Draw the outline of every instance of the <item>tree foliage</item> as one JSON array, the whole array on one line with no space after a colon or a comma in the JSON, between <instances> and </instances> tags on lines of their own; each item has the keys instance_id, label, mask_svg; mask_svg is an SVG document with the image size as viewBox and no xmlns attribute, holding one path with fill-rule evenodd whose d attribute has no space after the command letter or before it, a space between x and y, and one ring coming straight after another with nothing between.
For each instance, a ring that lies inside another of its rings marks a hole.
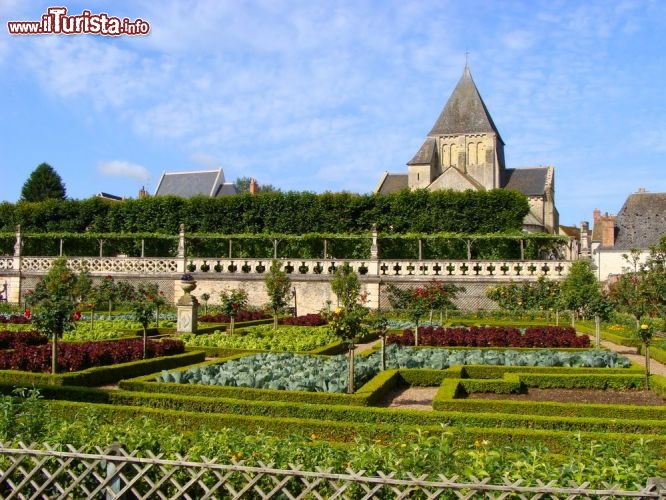
<instances>
[{"instance_id":1,"label":"tree foliage","mask_svg":"<svg viewBox=\"0 0 666 500\"><path fill-rule=\"evenodd\" d=\"M269 304L270 308L273 312L274 322L274 329L277 329L278 319L278 314L283 311L286 306L291 290L291 281L286 272L281 269L282 263L276 260L273 260L264 281L269 300Z\"/></svg>"},{"instance_id":2,"label":"tree foliage","mask_svg":"<svg viewBox=\"0 0 666 500\"><path fill-rule=\"evenodd\" d=\"M349 234L369 233L375 223L381 232L392 234L419 233L425 234L444 233L489 234L520 230L528 208L526 196L510 190L469 191L465 192L416 190L399 192L383 196L374 194L287 192L260 192L256 195L244 194L215 198L200 197L186 198L167 196L132 199L116 202L94 198L83 200L49 200L32 205L0 203L0 231L13 232L19 223L25 232L72 232L177 234L182 222L189 233L208 234L288 234L297 235L310 233Z\"/></svg>"},{"instance_id":3,"label":"tree foliage","mask_svg":"<svg viewBox=\"0 0 666 500\"><path fill-rule=\"evenodd\" d=\"M23 185L21 193L21 201L38 202L51 199L62 200L66 199L66 191L62 179L52 166L46 163L41 163L31 174Z\"/></svg>"},{"instance_id":4,"label":"tree foliage","mask_svg":"<svg viewBox=\"0 0 666 500\"><path fill-rule=\"evenodd\" d=\"M66 258L60 258L55 260L45 277L37 286L32 301L38 308L37 312L33 317L33 323L40 332L49 336L52 342L52 373L57 373L57 342L64 332L74 328L74 314L76 306L76 297L80 294L77 288L78 279L76 275L68 266Z\"/></svg>"}]
</instances>

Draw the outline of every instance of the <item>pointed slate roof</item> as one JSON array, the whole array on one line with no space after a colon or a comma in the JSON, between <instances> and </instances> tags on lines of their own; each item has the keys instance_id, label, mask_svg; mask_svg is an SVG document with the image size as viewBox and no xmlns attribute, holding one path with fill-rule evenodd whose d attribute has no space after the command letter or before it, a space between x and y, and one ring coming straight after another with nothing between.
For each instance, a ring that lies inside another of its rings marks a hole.
<instances>
[{"instance_id":1,"label":"pointed slate roof","mask_svg":"<svg viewBox=\"0 0 666 500\"><path fill-rule=\"evenodd\" d=\"M436 141L434 138L428 137L423 144L419 150L414 156L406 165L426 165L432 163L433 155L436 150Z\"/></svg>"},{"instance_id":2,"label":"pointed slate roof","mask_svg":"<svg viewBox=\"0 0 666 500\"><path fill-rule=\"evenodd\" d=\"M230 183L225 183L223 170L220 168L215 170L180 172L164 172L160 180L156 189L155 196L170 195L185 197L200 196L205 196L212 197L231 194L236 194L235 186Z\"/></svg>"},{"instance_id":3,"label":"pointed slate roof","mask_svg":"<svg viewBox=\"0 0 666 500\"><path fill-rule=\"evenodd\" d=\"M632 248L647 249L651 246L657 244L662 236L666 235L666 193L658 193L638 192L630 195L617 215L615 223L616 227L616 238L614 248L628 250Z\"/></svg>"},{"instance_id":4,"label":"pointed slate roof","mask_svg":"<svg viewBox=\"0 0 666 500\"><path fill-rule=\"evenodd\" d=\"M457 85L443 109L428 136L467 134L472 133L495 133L503 145L504 143L477 89L468 66L465 66L463 73Z\"/></svg>"}]
</instances>

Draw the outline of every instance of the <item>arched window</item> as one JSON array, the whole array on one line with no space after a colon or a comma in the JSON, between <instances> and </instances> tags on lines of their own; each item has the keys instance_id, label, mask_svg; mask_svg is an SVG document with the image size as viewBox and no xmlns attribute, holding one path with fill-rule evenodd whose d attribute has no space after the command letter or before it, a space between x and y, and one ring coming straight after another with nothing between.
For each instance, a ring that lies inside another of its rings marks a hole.
<instances>
[{"instance_id":1,"label":"arched window","mask_svg":"<svg viewBox=\"0 0 666 500\"><path fill-rule=\"evenodd\" d=\"M477 146L477 153L478 163L481 164L485 164L486 162L486 147L484 143L483 142L479 142Z\"/></svg>"},{"instance_id":2,"label":"arched window","mask_svg":"<svg viewBox=\"0 0 666 500\"><path fill-rule=\"evenodd\" d=\"M446 144L443 144L442 147L441 159L441 163L443 167L446 167L450 165L450 145Z\"/></svg>"},{"instance_id":3,"label":"arched window","mask_svg":"<svg viewBox=\"0 0 666 500\"><path fill-rule=\"evenodd\" d=\"M468 148L467 163L469 165L476 165L477 163L477 143L469 142L467 150Z\"/></svg>"}]
</instances>

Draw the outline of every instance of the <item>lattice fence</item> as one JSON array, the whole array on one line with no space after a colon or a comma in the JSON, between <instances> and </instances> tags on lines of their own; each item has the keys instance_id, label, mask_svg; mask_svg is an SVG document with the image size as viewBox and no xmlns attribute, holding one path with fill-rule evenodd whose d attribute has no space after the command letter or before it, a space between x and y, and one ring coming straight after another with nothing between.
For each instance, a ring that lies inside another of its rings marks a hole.
<instances>
[{"instance_id":1,"label":"lattice fence","mask_svg":"<svg viewBox=\"0 0 666 500\"><path fill-rule=\"evenodd\" d=\"M495 285L498 283L480 282L462 282L448 279L447 283L456 284L465 288L465 292L460 294L453 302L460 310L469 310L473 311L482 310L492 310L497 308L497 304L491 300L486 295L486 290L488 286ZM421 282L416 281L404 282L392 282L391 284L402 290L410 289L427 285L430 281L426 279ZM381 307L386 309L390 307L387 290L388 283L382 283L380 293Z\"/></svg>"},{"instance_id":2,"label":"lattice fence","mask_svg":"<svg viewBox=\"0 0 666 500\"><path fill-rule=\"evenodd\" d=\"M530 499L549 498L623 498L666 499L666 487L664 479L650 479L644 488L636 491L624 491L606 484L602 489L590 489L588 483L561 488L551 483L530 487L522 486L522 480L495 485L482 481L471 483L457 482L457 478L440 476L435 480L422 477L397 478L392 474L365 475L363 471L347 470L346 474L333 474L329 470L303 471L293 464L289 470L274 469L270 464L252 467L242 464L218 464L213 460L201 462L187 461L187 457L177 460L166 460L150 454L147 458L139 458L119 447L88 453L69 447L64 451L58 451L47 446L38 450L22 445L15 449L0 447L0 495L5 499L75 499L79 498L122 499L159 499L252 498L262 499L275 498L355 498L425 498L429 499L450 498Z\"/></svg>"}]
</instances>

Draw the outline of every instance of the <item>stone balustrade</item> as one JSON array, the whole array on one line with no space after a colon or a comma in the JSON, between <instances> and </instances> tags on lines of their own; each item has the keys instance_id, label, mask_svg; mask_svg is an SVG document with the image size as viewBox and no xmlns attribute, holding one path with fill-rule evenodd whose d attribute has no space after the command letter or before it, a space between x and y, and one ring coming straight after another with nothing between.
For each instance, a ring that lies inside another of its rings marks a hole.
<instances>
[{"instance_id":1,"label":"stone balustrade","mask_svg":"<svg viewBox=\"0 0 666 500\"><path fill-rule=\"evenodd\" d=\"M556 280L563 278L567 275L571 266L571 261L546 260L507 261L471 260L346 260L304 259L279 259L287 273L296 276L324 276L333 274L338 267L347 264L362 276L392 277L439 278L453 277L457 279L494 278L520 280L536 279L541 276ZM176 273L191 272L204 279L233 275L236 280L246 276L257 277L268 272L272 259L208 259L198 258L185 260L177 258L92 257L70 257L67 262L74 269L86 268L92 275L119 275L172 276ZM0 258L0 271L20 271L24 273L39 274L46 273L56 257L21 257L19 269L15 269L14 257Z\"/></svg>"}]
</instances>

